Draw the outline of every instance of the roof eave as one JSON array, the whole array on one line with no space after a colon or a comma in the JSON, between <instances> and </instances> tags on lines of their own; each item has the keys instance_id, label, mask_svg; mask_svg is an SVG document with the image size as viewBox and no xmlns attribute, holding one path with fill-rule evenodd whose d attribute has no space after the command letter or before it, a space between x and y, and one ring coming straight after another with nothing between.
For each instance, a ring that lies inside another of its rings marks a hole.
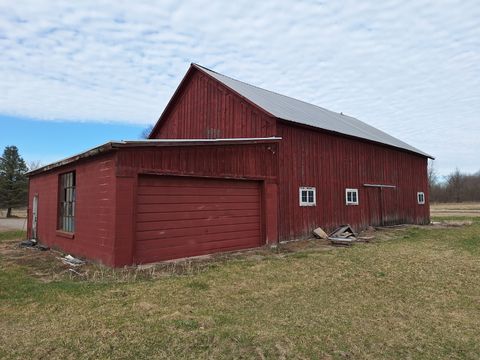
<instances>
[{"instance_id":1,"label":"roof eave","mask_svg":"<svg viewBox=\"0 0 480 360\"><path fill-rule=\"evenodd\" d=\"M396 146L382 142L376 141L362 137L358 137L356 136L334 131L310 125L301 123L298 122L277 117L276 119L283 122L287 123L291 125L311 129L317 131L325 132L333 135L348 138L380 145L387 147L421 156L435 160L434 157L420 150L416 151L411 150L406 148Z\"/></svg>"},{"instance_id":2,"label":"roof eave","mask_svg":"<svg viewBox=\"0 0 480 360\"><path fill-rule=\"evenodd\" d=\"M267 137L265 138L235 138L213 139L158 139L136 140L111 141L83 152L61 160L44 166L27 173L29 177L43 173L53 169L72 164L80 160L93 157L110 151L114 151L121 148L163 147L182 146L206 146L254 144L269 143L275 143L280 141L281 137Z\"/></svg>"}]
</instances>

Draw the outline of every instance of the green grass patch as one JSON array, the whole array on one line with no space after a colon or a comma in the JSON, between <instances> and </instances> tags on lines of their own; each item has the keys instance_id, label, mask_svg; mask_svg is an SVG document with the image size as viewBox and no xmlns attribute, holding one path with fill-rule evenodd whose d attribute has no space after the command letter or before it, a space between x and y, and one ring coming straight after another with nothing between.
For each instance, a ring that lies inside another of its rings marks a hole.
<instances>
[{"instance_id":1,"label":"green grass patch","mask_svg":"<svg viewBox=\"0 0 480 360\"><path fill-rule=\"evenodd\" d=\"M0 232L0 241L6 240L19 239L25 239L26 237L26 232L21 230L9 230L11 231L6 231Z\"/></svg>"},{"instance_id":2,"label":"green grass patch","mask_svg":"<svg viewBox=\"0 0 480 360\"><path fill-rule=\"evenodd\" d=\"M190 282L186 284L186 286L192 289L199 290L207 290L209 289L209 285L206 283L202 281L195 280Z\"/></svg>"}]
</instances>

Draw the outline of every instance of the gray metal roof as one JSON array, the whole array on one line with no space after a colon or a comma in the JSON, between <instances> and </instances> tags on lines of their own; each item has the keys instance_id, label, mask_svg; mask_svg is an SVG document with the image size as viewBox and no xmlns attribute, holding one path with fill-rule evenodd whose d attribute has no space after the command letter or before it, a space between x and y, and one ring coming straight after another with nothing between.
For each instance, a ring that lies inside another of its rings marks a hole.
<instances>
[{"instance_id":1,"label":"gray metal roof","mask_svg":"<svg viewBox=\"0 0 480 360\"><path fill-rule=\"evenodd\" d=\"M239 81L206 68L197 64L192 64L217 80L277 118L315 127L334 132L389 145L398 148L407 150L433 159L433 157L406 143L353 117L331 111L315 105L273 92Z\"/></svg>"}]
</instances>

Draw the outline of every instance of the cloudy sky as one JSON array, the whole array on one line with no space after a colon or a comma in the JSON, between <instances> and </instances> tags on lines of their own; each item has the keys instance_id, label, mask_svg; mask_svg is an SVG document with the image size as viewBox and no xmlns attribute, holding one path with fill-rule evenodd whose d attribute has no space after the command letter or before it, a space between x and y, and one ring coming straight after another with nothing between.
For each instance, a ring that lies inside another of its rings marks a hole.
<instances>
[{"instance_id":1,"label":"cloudy sky","mask_svg":"<svg viewBox=\"0 0 480 360\"><path fill-rule=\"evenodd\" d=\"M48 162L111 139L136 138L144 127L157 119L191 62L197 62L214 70L241 80L359 118L435 156L435 167L443 175L457 167L469 173L480 169L480 1L403 1L206 1L18 1L0 0L0 146L20 143L28 159ZM54 140L67 137L69 145Z\"/></svg>"}]
</instances>

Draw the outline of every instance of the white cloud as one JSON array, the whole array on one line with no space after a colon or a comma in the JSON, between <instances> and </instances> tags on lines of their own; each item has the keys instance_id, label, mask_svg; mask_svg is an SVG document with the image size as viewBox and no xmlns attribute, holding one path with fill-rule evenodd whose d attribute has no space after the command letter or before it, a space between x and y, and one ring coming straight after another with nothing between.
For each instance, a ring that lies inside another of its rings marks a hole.
<instances>
[{"instance_id":1,"label":"white cloud","mask_svg":"<svg viewBox=\"0 0 480 360\"><path fill-rule=\"evenodd\" d=\"M476 171L480 166L476 157L480 154L480 9L479 1L349 1L345 2L281 1L158 1L16 1L14 5L6 0L0 3L0 113L43 119L129 122L145 124L156 120L191 62L198 62L217 71L256 85L355 116L437 156L439 172L458 166L468 171Z\"/></svg>"}]
</instances>

